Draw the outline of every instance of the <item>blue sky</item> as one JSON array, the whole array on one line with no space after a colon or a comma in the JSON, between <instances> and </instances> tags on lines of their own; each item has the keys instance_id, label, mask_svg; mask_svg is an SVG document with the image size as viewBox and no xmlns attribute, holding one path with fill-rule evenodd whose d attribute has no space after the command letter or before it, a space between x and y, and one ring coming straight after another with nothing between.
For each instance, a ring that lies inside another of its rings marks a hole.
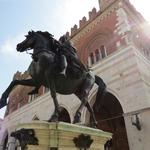
<instances>
[{"instance_id":1,"label":"blue sky","mask_svg":"<svg viewBox=\"0 0 150 150\"><path fill-rule=\"evenodd\" d=\"M15 51L16 44L20 42L24 39L24 35L30 30L37 30L48 31L54 35L57 39L67 31L70 31L70 29L74 24L78 24L79 20L84 16L87 16L89 11L94 7L98 8L98 0L41 0L0 0L0 58L0 67L1 71L0 76L0 96L4 90L8 86L11 81L14 74L17 70L23 72L27 69L29 64L31 60L30 56L25 53L19 53ZM147 20L150 20L148 4L147 5L148 1L144 0L131 0L140 12L145 16ZM4 112L6 108L0 109L0 117L3 117Z\"/></svg>"}]
</instances>

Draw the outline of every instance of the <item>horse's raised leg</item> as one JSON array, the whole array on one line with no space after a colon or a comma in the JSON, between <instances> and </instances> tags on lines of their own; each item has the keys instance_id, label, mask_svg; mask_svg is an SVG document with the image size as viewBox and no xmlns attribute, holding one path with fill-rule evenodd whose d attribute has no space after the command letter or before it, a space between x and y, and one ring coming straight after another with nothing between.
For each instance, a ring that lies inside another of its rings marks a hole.
<instances>
[{"instance_id":1,"label":"horse's raised leg","mask_svg":"<svg viewBox=\"0 0 150 150\"><path fill-rule=\"evenodd\" d=\"M74 119L74 123L80 122L81 114L82 110L84 107L85 106L86 106L91 115L92 119L92 126L95 127L97 126L97 122L95 117L93 109L88 102L88 96L90 91L94 84L95 80L95 79L92 75L88 74L87 74L86 78L82 86L82 87L79 92L76 93L76 94L79 98L81 100L81 104L77 111L76 112Z\"/></svg>"},{"instance_id":2,"label":"horse's raised leg","mask_svg":"<svg viewBox=\"0 0 150 150\"><path fill-rule=\"evenodd\" d=\"M84 99L80 99L81 101L81 103L79 107L76 112L76 114L75 114L73 123L77 123L81 122L80 118L81 120L81 113L84 107L87 103L87 97L82 98Z\"/></svg>"},{"instance_id":3,"label":"horse's raised leg","mask_svg":"<svg viewBox=\"0 0 150 150\"><path fill-rule=\"evenodd\" d=\"M0 100L0 108L1 108L7 105L7 99L10 93L14 87L14 86L18 85L33 86L37 86L37 85L33 79L29 79L25 80L13 80L5 91L2 95L1 99Z\"/></svg>"},{"instance_id":4,"label":"horse's raised leg","mask_svg":"<svg viewBox=\"0 0 150 150\"><path fill-rule=\"evenodd\" d=\"M87 98L83 98L85 99L83 103L83 100L82 102L76 113L74 118L74 122L72 123L76 123L80 122L81 114L82 110L84 107L85 105L87 107L88 111L89 111L92 118L92 124L91 122L92 127L96 128L97 126L97 124L96 117L95 117L93 109L90 105Z\"/></svg>"},{"instance_id":5,"label":"horse's raised leg","mask_svg":"<svg viewBox=\"0 0 150 150\"><path fill-rule=\"evenodd\" d=\"M56 93L55 87L55 83L53 81L49 81L49 86L51 94L51 96L53 100L55 108L54 112L50 119L48 120L51 122L53 122L54 120L54 122L57 121L58 121L59 115L59 106Z\"/></svg>"},{"instance_id":6,"label":"horse's raised leg","mask_svg":"<svg viewBox=\"0 0 150 150\"><path fill-rule=\"evenodd\" d=\"M91 115L92 119L92 124L91 122L92 126L92 127L97 128L97 122L93 109L90 105L88 101L86 105L86 106Z\"/></svg>"}]
</instances>

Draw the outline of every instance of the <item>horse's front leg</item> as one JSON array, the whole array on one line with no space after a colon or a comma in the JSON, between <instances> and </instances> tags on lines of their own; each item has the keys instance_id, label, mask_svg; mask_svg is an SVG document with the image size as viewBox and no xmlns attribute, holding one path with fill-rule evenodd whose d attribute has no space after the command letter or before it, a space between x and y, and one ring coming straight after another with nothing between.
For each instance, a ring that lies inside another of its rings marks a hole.
<instances>
[{"instance_id":1,"label":"horse's front leg","mask_svg":"<svg viewBox=\"0 0 150 150\"><path fill-rule=\"evenodd\" d=\"M25 80L13 80L5 91L2 95L1 99L0 100L0 108L1 108L7 105L7 99L10 93L14 87L14 86L18 85L33 86L37 86L37 85L33 79L29 79Z\"/></svg>"},{"instance_id":2,"label":"horse's front leg","mask_svg":"<svg viewBox=\"0 0 150 150\"><path fill-rule=\"evenodd\" d=\"M81 120L81 113L85 105L87 107L88 111L89 111L92 118L92 120L91 124L93 128L97 128L97 124L96 117L95 117L93 109L90 105L87 98L85 96L82 100L81 98L81 104L77 111L76 112L75 116L74 117L74 122L72 123L77 123L81 122L80 118Z\"/></svg>"},{"instance_id":3,"label":"horse's front leg","mask_svg":"<svg viewBox=\"0 0 150 150\"><path fill-rule=\"evenodd\" d=\"M53 109L55 109L54 112L49 121L51 122L55 122L58 121L59 117L59 106L56 93L55 86L54 82L52 80L50 83L50 89L52 100L53 98L54 106L55 108Z\"/></svg>"},{"instance_id":4,"label":"horse's front leg","mask_svg":"<svg viewBox=\"0 0 150 150\"><path fill-rule=\"evenodd\" d=\"M79 107L76 112L76 114L75 114L73 123L77 123L81 122L80 118L81 120L81 114L84 107L87 103L87 97L85 97L79 100L81 100L81 103Z\"/></svg>"}]
</instances>

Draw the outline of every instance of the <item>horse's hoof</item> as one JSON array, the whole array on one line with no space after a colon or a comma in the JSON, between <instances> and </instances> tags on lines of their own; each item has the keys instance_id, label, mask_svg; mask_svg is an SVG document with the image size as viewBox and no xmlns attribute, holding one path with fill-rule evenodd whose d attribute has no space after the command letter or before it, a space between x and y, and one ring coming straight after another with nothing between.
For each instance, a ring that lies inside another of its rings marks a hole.
<instances>
[{"instance_id":1,"label":"horse's hoof","mask_svg":"<svg viewBox=\"0 0 150 150\"><path fill-rule=\"evenodd\" d=\"M81 121L81 113L77 113L74 118L73 124L80 123Z\"/></svg>"},{"instance_id":2,"label":"horse's hoof","mask_svg":"<svg viewBox=\"0 0 150 150\"><path fill-rule=\"evenodd\" d=\"M81 120L75 120L74 119L73 124L80 124L81 122Z\"/></svg>"},{"instance_id":3,"label":"horse's hoof","mask_svg":"<svg viewBox=\"0 0 150 150\"><path fill-rule=\"evenodd\" d=\"M97 123L93 123L92 125L92 129L93 128L97 129L98 127Z\"/></svg>"},{"instance_id":4,"label":"horse's hoof","mask_svg":"<svg viewBox=\"0 0 150 150\"><path fill-rule=\"evenodd\" d=\"M66 78L66 75L64 74L59 74L59 78L64 79Z\"/></svg>"},{"instance_id":5,"label":"horse's hoof","mask_svg":"<svg viewBox=\"0 0 150 150\"><path fill-rule=\"evenodd\" d=\"M58 122L58 117L56 115L52 115L52 117L47 121L50 122Z\"/></svg>"},{"instance_id":6,"label":"horse's hoof","mask_svg":"<svg viewBox=\"0 0 150 150\"><path fill-rule=\"evenodd\" d=\"M7 105L7 100L5 98L1 98L0 101L0 109Z\"/></svg>"}]
</instances>

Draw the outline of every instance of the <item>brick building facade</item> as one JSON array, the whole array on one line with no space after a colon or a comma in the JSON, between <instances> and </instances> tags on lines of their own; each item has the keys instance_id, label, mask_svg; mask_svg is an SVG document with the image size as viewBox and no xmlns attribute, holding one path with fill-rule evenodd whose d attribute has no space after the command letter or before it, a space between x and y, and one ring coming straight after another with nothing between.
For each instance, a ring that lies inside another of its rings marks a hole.
<instances>
[{"instance_id":1,"label":"brick building facade","mask_svg":"<svg viewBox=\"0 0 150 150\"><path fill-rule=\"evenodd\" d=\"M98 121L98 128L107 131L114 133L111 145L104 148L107 150L149 150L150 144L148 141L150 130L150 123L149 119L150 109L150 101L149 103L150 91L150 72L148 68L150 67L150 60L149 41L150 37L147 23L144 19L129 2L129 0L99 0L100 10L98 11L94 8L89 13L89 18L83 17L79 22L79 27L75 24L71 29L71 33L66 33L74 44L78 51L77 52L82 62L86 65L98 75L102 77L106 83L108 92L105 97L99 110L94 112ZM38 95L27 96L27 93L32 89L24 86L16 86L9 96L9 105L8 105L3 125L3 132L0 132L4 135L1 140L1 144L4 148L10 132L14 130L17 124L27 122L34 120L48 120L54 109L53 103L48 99L51 99L49 95L48 90L43 87L40 88ZM71 95L70 96L58 95L59 103L62 109L62 113L60 117L60 120L68 122L73 122L73 117L80 103L75 96ZM82 116L82 123L89 125L90 116L85 107ZM94 87L91 92L89 97L89 101L92 106L94 106L96 94L96 87ZM18 72L14 75L14 79L20 79L29 78L28 72L22 73ZM138 127L138 124L141 128L141 131Z\"/></svg>"}]
</instances>

